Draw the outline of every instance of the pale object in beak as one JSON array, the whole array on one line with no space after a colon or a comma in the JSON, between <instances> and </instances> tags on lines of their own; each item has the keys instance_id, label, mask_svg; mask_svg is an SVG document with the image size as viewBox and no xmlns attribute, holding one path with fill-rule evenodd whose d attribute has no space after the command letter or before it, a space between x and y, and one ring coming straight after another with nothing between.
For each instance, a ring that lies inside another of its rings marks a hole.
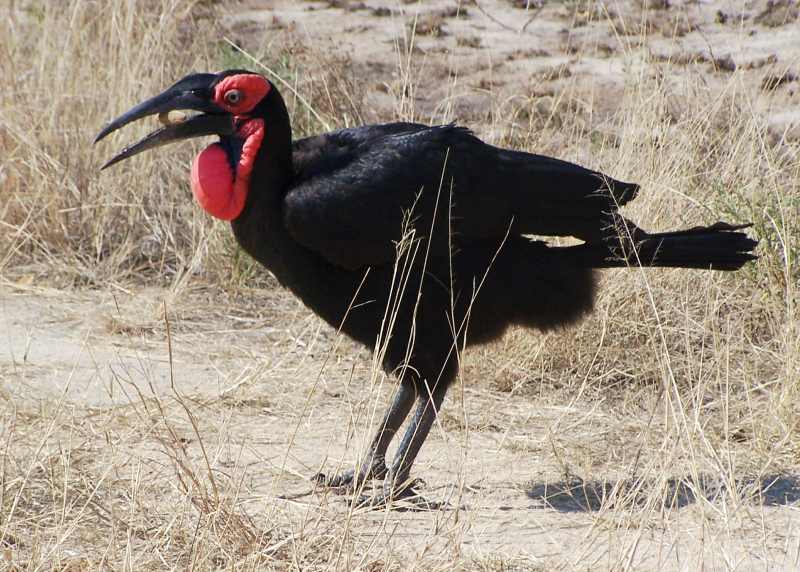
<instances>
[{"instance_id":1,"label":"pale object in beak","mask_svg":"<svg viewBox=\"0 0 800 572\"><path fill-rule=\"evenodd\" d=\"M184 112L179 110L169 110L171 111L163 112L158 114L158 119L162 125L169 126L178 124L183 123L188 119L188 115Z\"/></svg>"}]
</instances>

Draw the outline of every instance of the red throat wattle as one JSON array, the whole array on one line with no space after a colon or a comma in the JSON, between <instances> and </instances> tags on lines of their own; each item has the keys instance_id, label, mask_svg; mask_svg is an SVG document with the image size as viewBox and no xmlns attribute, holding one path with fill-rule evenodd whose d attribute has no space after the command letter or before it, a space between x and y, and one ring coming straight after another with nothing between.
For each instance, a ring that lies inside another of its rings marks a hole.
<instances>
[{"instance_id":1,"label":"red throat wattle","mask_svg":"<svg viewBox=\"0 0 800 572\"><path fill-rule=\"evenodd\" d=\"M241 137L244 141L238 164L233 169L223 147L218 143L210 145L195 158L191 174L191 185L194 196L203 209L216 218L230 221L238 217L244 208L249 188L249 184L256 157L264 136L264 121L260 119L249 119L241 125L235 136Z\"/></svg>"}]
</instances>

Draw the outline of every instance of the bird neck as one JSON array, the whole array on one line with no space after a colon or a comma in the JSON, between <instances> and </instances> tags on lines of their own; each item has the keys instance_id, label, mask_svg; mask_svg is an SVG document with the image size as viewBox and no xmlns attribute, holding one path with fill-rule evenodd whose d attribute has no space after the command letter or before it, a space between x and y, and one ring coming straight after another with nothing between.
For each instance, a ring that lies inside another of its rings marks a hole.
<instances>
[{"instance_id":1,"label":"bird neck","mask_svg":"<svg viewBox=\"0 0 800 572\"><path fill-rule=\"evenodd\" d=\"M256 216L262 220L265 215L280 218L280 206L293 177L292 150L292 135L289 115L284 102L279 92L274 88L252 112L251 116L263 123L263 138L257 151L252 172L250 177L247 201L241 215L247 219Z\"/></svg>"},{"instance_id":2,"label":"bird neck","mask_svg":"<svg viewBox=\"0 0 800 572\"><path fill-rule=\"evenodd\" d=\"M292 135L289 115L284 102L278 91L274 88L260 105L254 109L252 116L264 122L264 136L256 156L254 167L250 179L246 203L240 215L231 222L236 239L245 251L280 277L297 258L302 258L302 254L295 251L301 248L289 236L283 223L283 200L291 184L294 174L292 160Z\"/></svg>"},{"instance_id":3,"label":"bird neck","mask_svg":"<svg viewBox=\"0 0 800 572\"><path fill-rule=\"evenodd\" d=\"M263 120L265 134L256 158L257 168L261 173L254 174L254 180L258 186L255 176L259 175L268 179L276 179L281 183L280 188L255 188L251 190L258 193L263 191L284 194L293 174L292 155L292 135L290 119L284 100L277 89L272 89L266 98L253 112L253 116Z\"/></svg>"}]
</instances>

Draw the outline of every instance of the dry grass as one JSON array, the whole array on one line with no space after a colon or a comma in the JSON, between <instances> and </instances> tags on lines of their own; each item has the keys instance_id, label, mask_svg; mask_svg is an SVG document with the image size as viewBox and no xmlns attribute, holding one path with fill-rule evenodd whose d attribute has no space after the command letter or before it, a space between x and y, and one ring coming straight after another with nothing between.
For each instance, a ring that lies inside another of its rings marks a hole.
<instances>
[{"instance_id":1,"label":"dry grass","mask_svg":"<svg viewBox=\"0 0 800 572\"><path fill-rule=\"evenodd\" d=\"M478 128L496 143L574 159L641 183L646 191L626 212L647 228L663 229L716 221L754 221L761 259L736 274L629 270L606 272L596 314L576 329L546 337L514 330L498 344L470 351L429 448L441 453L423 458L419 473L436 475L429 494L472 505L422 516L343 509L333 496L309 496L305 479L323 456L342 458L341 442L369 426L392 383L349 343L323 327L237 251L225 225L211 222L190 202L184 168L193 150L185 146L138 157L125 168L96 173L110 146L95 150L89 143L102 123L191 70L247 65L249 59L229 49L212 3L172 0L92 2L71 0L62 4L12 1L0 9L0 212L0 281L20 291L43 285L120 291L154 283L168 288L168 302L126 313L118 308L104 322L104 336L144 347L135 367L112 372L113 401L98 406L70 399L69 378L56 396L14 389L35 371L22 360L0 370L2 413L0 484L0 555L7 570L292 569L392 570L719 569L792 569L798 556L796 507L800 497L800 322L797 309L800 278L800 148L771 135L753 110L753 98L770 97L732 75L722 91L710 88L693 75L669 77L669 63L650 61L626 88L621 112L601 125L592 119L593 101L577 94L577 79L552 96L494 100ZM299 47L264 43L249 45L257 60L282 76L311 107L289 97L298 133L363 122L358 71L334 60L326 74L305 76ZM398 74L385 88L396 100L396 118L414 118L413 28L401 43ZM484 516L518 496L543 508L533 534ZM200 356L220 365L220 386L191 392L178 390L183 365ZM481 542L481 531L495 526L523 549L516 553ZM526 556L531 536L553 537L549 557ZM169 362L167 384L144 365L150 352ZM114 148L136 137L139 126L111 139ZM337 417L350 413L346 435L331 430ZM446 102L429 121L449 121L452 110ZM497 483L513 490L492 505ZM489 501L474 492L486 486Z\"/></svg>"}]
</instances>

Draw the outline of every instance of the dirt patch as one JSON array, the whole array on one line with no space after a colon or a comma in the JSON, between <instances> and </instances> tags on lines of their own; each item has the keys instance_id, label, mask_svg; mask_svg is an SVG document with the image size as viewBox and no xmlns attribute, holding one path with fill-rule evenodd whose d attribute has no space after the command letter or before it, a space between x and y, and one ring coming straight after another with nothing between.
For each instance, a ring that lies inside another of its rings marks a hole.
<instances>
[{"instance_id":1,"label":"dirt patch","mask_svg":"<svg viewBox=\"0 0 800 572\"><path fill-rule=\"evenodd\" d=\"M743 475L733 482L718 478L712 466L694 464L675 450L669 471L644 464L632 474L618 471L638 456L650 458L649 440L663 448L662 429L650 427L654 401L621 425L612 410L589 402L551 404L549 398L456 386L415 470L425 481L421 493L448 506L434 512L354 512L343 497L316 489L308 478L316 472L354 463L394 382L372 374L370 357L310 318L288 328L267 325L287 322L278 315L243 324L233 308L209 318L208 294L201 290L175 296L168 291L62 293L29 289L25 292L5 290L0 297L0 318L4 333L0 375L3 399L15 407L4 419L17 427L13 461L25 467L26 442L37 439L24 428L40 425L46 432L45 450L57 465L94 480L139 458L151 497L136 510L159 520L175 474L229 491L244 486L224 507L256 527L318 535L346 524L353 554L372 554L369 547L379 542L393 567L400 552L421 562L444 564L451 549L480 567L496 562L555 569L580 561L598 566L635 546L636 569L678 569L681 553L702 554L704 540L692 531L701 526L715 531L715 551L747 561L756 545L759 557L776 563L787 557L783 543L796 527L800 485L792 474ZM42 518L34 498L25 497L5 538L18 562L32 549L19 516ZM107 511L115 485L105 481L92 500ZM83 443L67 461L50 444L72 440ZM736 503L736 529L714 512L732 502ZM100 525L86 515L75 515L74 526L88 534ZM84 556L80 534L58 550ZM733 456L745 455L751 444L748 439L731 441ZM202 455L210 455L215 480L204 475ZM664 535L669 535L672 553L664 554Z\"/></svg>"},{"instance_id":2,"label":"dirt patch","mask_svg":"<svg viewBox=\"0 0 800 572\"><path fill-rule=\"evenodd\" d=\"M255 31L270 27L268 43L249 32L235 35L242 43L269 58L269 45L299 44L313 51L345 59L360 81L359 90L365 101L363 120L374 121L395 117L397 104L385 92L402 90L405 83L415 85L407 112L420 120L438 122L457 121L490 135L512 127L514 114L488 115L489 102L525 100L536 109L536 98L555 94L592 103L592 125L602 125L609 115L622 112L620 93L638 80L640 73L665 74L674 82L701 74L709 88L723 92L734 71L742 85L750 85L754 109L767 124L786 122L775 118L779 110L799 106L800 87L792 78L799 74L800 46L795 40L796 3L765 0L734 9L726 2L612 3L507 2L503 1L459 2L437 0L421 3L337 3L273 0L250 2L247 9L237 10L224 22L234 30ZM301 63L311 76L330 63L309 59ZM760 84L783 90L769 99L757 97Z\"/></svg>"}]
</instances>

